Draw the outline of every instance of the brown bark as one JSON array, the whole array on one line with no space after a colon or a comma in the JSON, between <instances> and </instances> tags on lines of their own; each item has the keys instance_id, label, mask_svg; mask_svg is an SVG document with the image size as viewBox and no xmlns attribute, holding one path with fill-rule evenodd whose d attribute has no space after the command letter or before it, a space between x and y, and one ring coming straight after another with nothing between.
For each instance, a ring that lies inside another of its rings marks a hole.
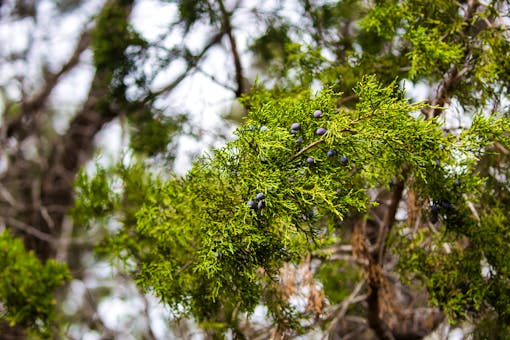
<instances>
[{"instance_id":1,"label":"brown bark","mask_svg":"<svg viewBox=\"0 0 510 340\"><path fill-rule=\"evenodd\" d=\"M230 43L231 47L230 52L231 50L232 58L234 63L235 71L235 78L237 86L235 93L236 98L239 98L246 90L245 82L241 60L241 58L237 47L237 43L235 37L233 33L233 28L231 24L231 13L228 12L225 7L223 1L218 1L218 2L222 16L222 21L223 29L226 33Z\"/></svg>"},{"instance_id":2,"label":"brown bark","mask_svg":"<svg viewBox=\"0 0 510 340\"><path fill-rule=\"evenodd\" d=\"M94 77L89 95L82 109L72 121L65 135L58 138L54 143L50 153L48 165L42 174L40 187L41 199L41 207L47 209L47 215L43 216L43 211L33 212L32 217L28 223L41 231L50 234L57 240L60 236L62 223L68 210L73 204L73 190L72 185L75 177L79 170L92 156L95 148L94 137L102 128L105 124L111 121L120 114L120 110L115 103L111 103L105 108L99 109L99 103L104 97L108 90L99 70ZM38 238L26 237L29 249L34 249L41 259L47 259L55 256L57 249L49 246Z\"/></svg>"},{"instance_id":3,"label":"brown bark","mask_svg":"<svg viewBox=\"0 0 510 340\"><path fill-rule=\"evenodd\" d=\"M383 269L386 244L386 239L388 234L395 222L395 217L398 207L403 195L404 187L404 180L400 180L394 185L391 194L389 203L386 208L382 222L377 237L376 246L373 251L369 256L368 280L369 292L366 301L368 306L367 313L367 319L370 326L379 338L385 340L391 340L395 339L391 329L383 318L383 312L381 306L385 301L383 300L389 296L387 292L383 295L383 290L385 285Z\"/></svg>"}]
</instances>

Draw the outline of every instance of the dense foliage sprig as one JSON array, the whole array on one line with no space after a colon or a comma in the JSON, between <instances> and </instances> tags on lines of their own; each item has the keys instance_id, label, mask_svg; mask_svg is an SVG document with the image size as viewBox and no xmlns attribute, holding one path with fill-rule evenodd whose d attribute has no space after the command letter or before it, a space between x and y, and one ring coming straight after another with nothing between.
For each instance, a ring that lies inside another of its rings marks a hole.
<instances>
[{"instance_id":1,"label":"dense foliage sprig","mask_svg":"<svg viewBox=\"0 0 510 340\"><path fill-rule=\"evenodd\" d=\"M12 325L19 325L25 327L35 334L46 337L52 336L52 323L55 317L54 306L56 302L53 293L70 279L70 275L66 265L58 263L54 260L49 260L43 264L33 253L26 250L21 240L15 238L6 231L0 233L0 299L2 303L2 319L6 320Z\"/></svg>"},{"instance_id":2,"label":"dense foliage sprig","mask_svg":"<svg viewBox=\"0 0 510 340\"><path fill-rule=\"evenodd\" d=\"M138 283L147 289L152 290L165 302L177 308L185 306L200 319L207 319L218 306L225 301L249 313L260 301L265 281L274 279L285 261L299 262L305 252L325 246L335 239L334 227L349 211L363 211L372 203L367 194L368 189L386 185L403 166L411 167L417 177L425 178L435 160L445 156L439 145L447 142L435 122L413 118L409 113L419 109L421 104L411 104L394 85L382 87L370 76L354 89L361 100L354 111L335 107L336 94L326 89L315 96L307 91L291 97L279 97L262 89L244 100L250 101L251 112L245 124L236 131L237 139L210 155L197 161L185 178L160 182L136 216L136 231L144 241L138 254Z\"/></svg>"}]
</instances>

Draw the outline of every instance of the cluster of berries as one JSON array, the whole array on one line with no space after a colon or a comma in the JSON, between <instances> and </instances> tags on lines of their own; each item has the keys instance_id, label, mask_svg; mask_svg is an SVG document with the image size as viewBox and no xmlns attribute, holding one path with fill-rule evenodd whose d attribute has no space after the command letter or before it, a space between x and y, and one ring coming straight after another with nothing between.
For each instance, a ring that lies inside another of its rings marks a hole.
<instances>
[{"instance_id":1,"label":"cluster of berries","mask_svg":"<svg viewBox=\"0 0 510 340\"><path fill-rule=\"evenodd\" d=\"M246 204L249 208L254 209L263 209L265 206L265 197L263 193L260 192L256 195L255 200L249 200ZM290 133L294 135L298 134L301 129L301 124L297 122L291 123L291 128ZM328 132L326 128L320 126L315 132L317 136L323 136ZM317 110L313 112L313 117L317 119L321 118L323 114L322 110ZM348 164L348 159L344 154L340 158L340 162L344 165ZM327 150L327 157L334 157L336 154L335 150ZM315 159L312 157L307 157L306 162L311 165L315 163ZM296 143L300 144L304 143L304 139L301 136L296 139ZM258 129L261 131L266 131L268 130L267 126L263 126ZM313 218L313 211L309 211L307 214L309 218ZM252 124L248 127L251 131L256 129ZM292 177L289 181L295 181Z\"/></svg>"},{"instance_id":2,"label":"cluster of berries","mask_svg":"<svg viewBox=\"0 0 510 340\"><path fill-rule=\"evenodd\" d=\"M291 134L296 135L301 128L301 124L296 122L291 125ZM326 134L327 133L327 129L323 127L319 127L316 131L316 135L321 136ZM313 114L313 115L316 119L320 118L323 114L321 110L316 110ZM348 160L347 156L342 155L340 159L341 163L345 165L347 164ZM328 157L332 157L336 155L336 153L334 150L330 150L326 153ZM306 161L310 164L314 164L316 160L312 157L308 157ZM301 144L305 141L300 137L296 139L297 144Z\"/></svg>"},{"instance_id":3,"label":"cluster of berries","mask_svg":"<svg viewBox=\"0 0 510 340\"><path fill-rule=\"evenodd\" d=\"M258 208L259 209L263 209L265 206L265 201L264 199L265 197L263 193L259 192L256 196L256 202L255 200L251 200L247 202L247 206L252 209Z\"/></svg>"}]
</instances>

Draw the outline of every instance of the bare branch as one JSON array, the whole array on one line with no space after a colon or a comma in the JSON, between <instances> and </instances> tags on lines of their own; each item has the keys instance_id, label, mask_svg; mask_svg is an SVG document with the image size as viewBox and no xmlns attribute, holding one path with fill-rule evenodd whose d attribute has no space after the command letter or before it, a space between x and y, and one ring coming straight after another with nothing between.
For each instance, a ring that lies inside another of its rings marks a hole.
<instances>
[{"instance_id":1,"label":"bare branch","mask_svg":"<svg viewBox=\"0 0 510 340\"><path fill-rule=\"evenodd\" d=\"M73 228L74 224L71 216L66 215L63 220L61 233L58 242L56 246L56 255L55 257L58 262L67 263L68 259L68 252L71 241L73 237Z\"/></svg>"},{"instance_id":2,"label":"bare branch","mask_svg":"<svg viewBox=\"0 0 510 340\"><path fill-rule=\"evenodd\" d=\"M16 201L16 200L13 196L1 182L0 183L0 194L4 200L8 203L13 207L19 209L23 207L20 203Z\"/></svg>"},{"instance_id":3,"label":"bare branch","mask_svg":"<svg viewBox=\"0 0 510 340\"><path fill-rule=\"evenodd\" d=\"M199 53L190 60L188 62L187 68L176 78L173 81L162 88L149 94L144 101L146 103L158 96L172 91L174 89L188 76L194 71L198 64L206 54L208 50L219 43L225 32L221 31L214 35L209 41L202 49Z\"/></svg>"},{"instance_id":4,"label":"bare branch","mask_svg":"<svg viewBox=\"0 0 510 340\"><path fill-rule=\"evenodd\" d=\"M7 220L8 225L20 230L37 238L38 239L51 244L54 244L56 241L51 235L43 232L31 226L26 224L23 222L11 217L8 217Z\"/></svg>"},{"instance_id":5,"label":"bare branch","mask_svg":"<svg viewBox=\"0 0 510 340\"><path fill-rule=\"evenodd\" d=\"M386 247L386 239L389 232L395 222L395 218L398 207L403 195L404 187L404 180L397 181L393 186L393 189L390 202L386 210L377 238L376 245L376 249L377 253L375 254L377 263L383 263L384 256ZM407 174L407 168L403 171Z\"/></svg>"},{"instance_id":6,"label":"bare branch","mask_svg":"<svg viewBox=\"0 0 510 340\"><path fill-rule=\"evenodd\" d=\"M237 43L233 33L233 29L230 21L231 15L226 9L222 0L219 0L218 2L222 16L222 23L223 29L227 35L230 43L231 49L232 58L234 63L235 71L235 77L237 85L237 88L235 92L236 97L239 98L245 91L245 83L243 73L243 69L239 52L237 47Z\"/></svg>"},{"instance_id":7,"label":"bare branch","mask_svg":"<svg viewBox=\"0 0 510 340\"><path fill-rule=\"evenodd\" d=\"M366 299L366 296L358 296L361 290L365 284L365 280L361 280L356 286L349 296L345 299L342 302L331 314L333 317L332 321L328 329L328 333L332 333L337 324L345 315L349 306L354 303L362 301Z\"/></svg>"},{"instance_id":8,"label":"bare branch","mask_svg":"<svg viewBox=\"0 0 510 340\"><path fill-rule=\"evenodd\" d=\"M473 215L478 222L479 225L480 223L480 217L473 203L467 199L467 198L465 194L467 204Z\"/></svg>"},{"instance_id":9,"label":"bare branch","mask_svg":"<svg viewBox=\"0 0 510 340\"><path fill-rule=\"evenodd\" d=\"M236 90L236 89L227 84L224 83L220 81L213 75L206 72L206 71L199 67L197 67L197 70L201 73L206 76L212 81L218 85L224 88L233 92L237 91Z\"/></svg>"},{"instance_id":10,"label":"bare branch","mask_svg":"<svg viewBox=\"0 0 510 340\"><path fill-rule=\"evenodd\" d=\"M150 304L146 295L141 294L141 298L143 302L144 308L143 312L147 322L147 330L145 333L146 338L150 340L154 340L158 338L154 335L153 329L151 323L150 313L149 306Z\"/></svg>"},{"instance_id":11,"label":"bare branch","mask_svg":"<svg viewBox=\"0 0 510 340\"><path fill-rule=\"evenodd\" d=\"M70 58L57 72L48 74L45 78L44 85L30 98L22 103L22 108L21 113L10 121L6 122L5 126L7 138L16 135L23 139L28 135L33 134L35 121L38 115L44 107L50 95L58 84L61 77L78 65L82 53L87 49L90 44L90 30L84 30L81 35L79 40Z\"/></svg>"},{"instance_id":12,"label":"bare branch","mask_svg":"<svg viewBox=\"0 0 510 340\"><path fill-rule=\"evenodd\" d=\"M504 154L507 155L510 153L508 149L502 144L499 142L498 141L494 142L494 144L495 148Z\"/></svg>"},{"instance_id":13,"label":"bare branch","mask_svg":"<svg viewBox=\"0 0 510 340\"><path fill-rule=\"evenodd\" d=\"M369 274L369 293L366 300L368 305L367 319L370 326L381 340L394 340L395 338L391 330L381 316L381 299L382 281L383 279L380 267L371 263L369 269L371 271L377 272L373 274Z\"/></svg>"},{"instance_id":14,"label":"bare branch","mask_svg":"<svg viewBox=\"0 0 510 340\"><path fill-rule=\"evenodd\" d=\"M354 94L350 95L349 95L339 100L337 103L338 106L341 106L350 101L355 100L359 98L358 95Z\"/></svg>"},{"instance_id":15,"label":"bare branch","mask_svg":"<svg viewBox=\"0 0 510 340\"><path fill-rule=\"evenodd\" d=\"M370 326L379 337L384 340L391 340L395 339L394 335L390 328L382 317L382 310L381 305L383 293L385 286L385 279L383 270L384 258L387 242L387 236L395 222L398 206L402 198L404 189L404 182L409 170L408 166L403 168L403 179L394 184L389 203L385 211L384 217L380 226L374 251L368 254L369 264L367 270L369 293L366 300L368 305L367 319Z\"/></svg>"}]
</instances>

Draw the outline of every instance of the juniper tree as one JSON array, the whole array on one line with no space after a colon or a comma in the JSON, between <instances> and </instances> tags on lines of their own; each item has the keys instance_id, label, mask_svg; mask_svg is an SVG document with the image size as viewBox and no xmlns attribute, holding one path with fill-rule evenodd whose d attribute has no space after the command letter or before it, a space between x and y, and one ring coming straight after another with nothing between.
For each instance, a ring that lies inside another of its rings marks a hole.
<instances>
[{"instance_id":1,"label":"juniper tree","mask_svg":"<svg viewBox=\"0 0 510 340\"><path fill-rule=\"evenodd\" d=\"M156 294L166 304L188 313L217 335L229 329L240 336L244 333L242 320L259 304L267 306L274 334L290 336L321 326L334 337L353 333L390 339L426 336L446 317L452 324L463 320L482 325L485 316L501 325L491 330L495 335L507 332L504 296L506 250L491 244L504 244L504 216L486 206L482 197L490 192L489 182L501 189L505 176L488 181L495 174L484 158L498 157L498 168L506 168L501 158L506 152L508 123L505 117L507 86L507 29L501 20L507 5L503 3L483 4L473 1L464 4L436 1L426 6L414 1L387 1L366 8L354 3L344 19L337 22L325 20L330 13L341 10L345 3L305 4L315 40L311 45L286 43L299 28L282 25L255 41L252 49L273 66L267 76L275 75L284 81L269 90L255 89L241 101L249 111L233 142L196 162L187 176L151 184L151 189L133 224L128 224L112 244L137 265L132 271L141 287ZM400 87L403 79L414 84L424 83L433 88L428 102L412 104ZM298 289L284 280L293 264L310 263L315 279L302 280ZM472 120L471 124L450 128L452 110L443 110L454 101ZM126 233L141 241L129 256L122 247ZM321 80L324 90L316 95L306 90L315 80ZM371 331L349 318L349 314L364 316ZM306 290L304 309L290 302ZM316 49L327 50L335 56L331 61ZM265 47L279 42L280 53ZM338 308L324 307L337 298ZM426 287L430 304L425 302L422 287ZM478 232L493 227L499 232ZM334 274L348 268L349 275ZM376 74L375 78L363 78L363 74ZM264 194L264 200L256 200L259 192ZM488 331L480 325L479 334ZM331 150L337 157L327 157ZM324 114L312 115L318 109Z\"/></svg>"},{"instance_id":2,"label":"juniper tree","mask_svg":"<svg viewBox=\"0 0 510 340\"><path fill-rule=\"evenodd\" d=\"M210 337L221 337L229 332L238 338L287 337L319 331L333 338L419 338L431 333L441 322L473 324L477 338L499 338L508 332L508 233L507 228L508 88L508 2L388 1L369 2L339 1L279 3L270 9L251 8L244 13L265 31L254 35L248 51L253 58L253 73L243 60L237 37L236 16L243 12L243 2L176 1L179 17L173 28L186 34L206 25L212 32L202 51L195 53L181 45L159 60L160 70L173 57L187 61L185 72L161 90L152 87L153 74L145 74L142 66L155 43L146 42L127 21L134 2L109 0L103 8L90 35L96 73L89 99L60 144L58 139L48 157L68 171L62 176L58 166L40 169L44 178L64 186L42 186L50 207L57 192L67 198L63 209L50 212L57 229L51 229L43 210L36 209L31 220L13 227L26 233L26 244L44 260L55 254L36 236L58 235L72 201L70 181L92 153L91 139L104 123L124 113L131 124L130 148L137 154L132 162L98 170L94 177L82 172L76 177L76 200L71 211L77 229L106 224L115 219L123 226L115 232L103 229L97 255L111 259L133 278L142 291L152 293L177 316L193 318ZM175 176L169 168L169 131L177 131L183 120L165 118L155 101L195 70L201 71L199 62L210 48L221 43L223 36L231 58L233 95L240 98L245 113L231 142L199 158L185 176ZM9 136L24 136L23 116L32 116L28 106L6 124ZM404 87L428 87L428 100L417 102ZM4 290L1 297L11 321L20 321L7 297L14 290ZM258 305L267 308L268 323L258 325L251 317ZM16 165L4 181L25 173ZM296 10L300 21L293 20L282 8ZM72 134L77 125L90 133L86 136ZM18 192L23 202L34 188ZM250 74L257 72L259 81L247 81ZM61 267L59 279L67 277Z\"/></svg>"}]
</instances>

